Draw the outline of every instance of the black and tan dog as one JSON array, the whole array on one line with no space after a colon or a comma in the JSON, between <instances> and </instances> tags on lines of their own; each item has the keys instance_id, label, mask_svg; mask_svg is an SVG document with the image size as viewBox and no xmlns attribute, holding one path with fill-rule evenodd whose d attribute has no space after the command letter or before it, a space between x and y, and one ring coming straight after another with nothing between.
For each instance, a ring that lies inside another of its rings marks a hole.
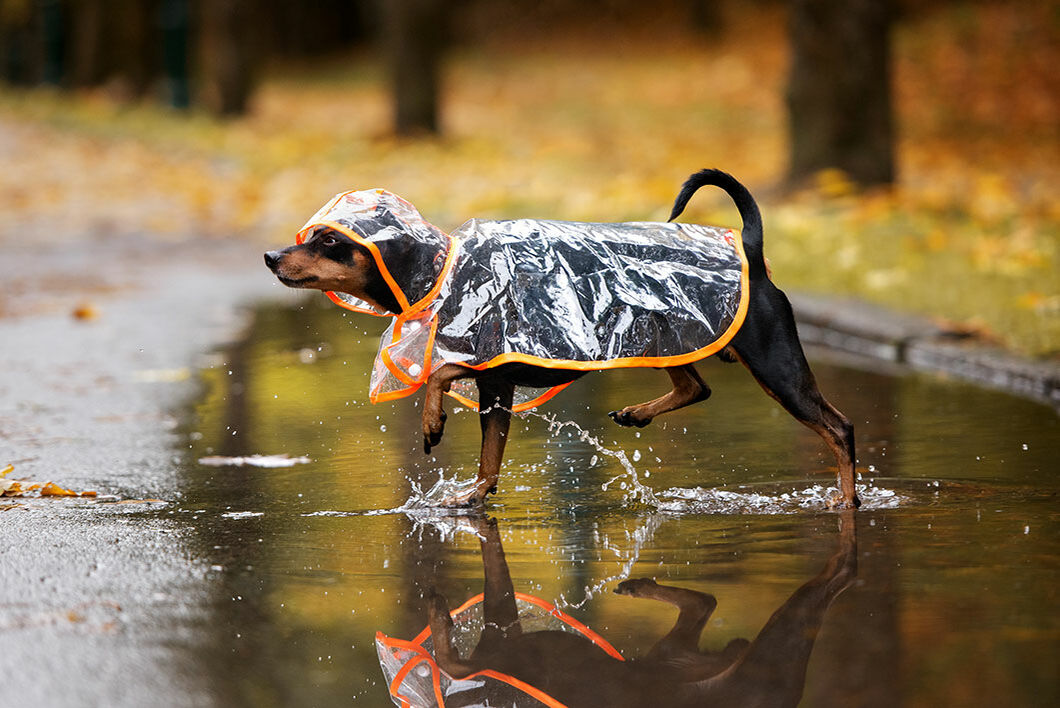
<instances>
[{"instance_id":1,"label":"black and tan dog","mask_svg":"<svg viewBox=\"0 0 1060 708\"><path fill-rule=\"evenodd\" d=\"M692 195L702 186L719 186L732 197L743 221L742 243L745 254L748 298L743 322L717 355L725 361L739 361L747 367L765 391L797 419L821 436L837 459L839 495L833 506L852 509L860 504L855 489L854 433L852 423L821 395L802 350L789 300L770 280L763 253L763 231L759 208L747 189L727 173L705 169L688 178L674 203L670 221L679 216ZM515 386L546 388L567 384L587 372L512 362L478 369L456 363L444 363L425 379L426 392L422 420L425 452L440 442L445 424L442 397L458 379L474 379L479 391L482 444L478 477L471 490L448 502L454 504L482 504L487 494L495 491L510 422ZM301 244L265 254L265 263L285 285L347 294L372 307L395 314L409 311L409 304L399 302L392 286L396 273L418 267L423 262L390 253L386 272L380 271L378 255L337 229L320 227L309 233ZM609 413L618 425L643 427L660 415L709 398L711 391L691 363L664 367L674 386L670 392L654 400ZM394 217L381 213L379 221ZM392 228L387 223L372 228Z\"/></svg>"},{"instance_id":2,"label":"black and tan dog","mask_svg":"<svg viewBox=\"0 0 1060 708\"><path fill-rule=\"evenodd\" d=\"M816 576L803 585L775 612L754 640L734 639L720 651L700 651L700 638L717 604L714 596L690 589L659 584L648 578L626 580L617 586L615 593L672 604L680 611L674 625L643 657L622 661L585 636L558 630L529 631L521 625L516 598L495 520L480 517L470 520L480 538L484 570L483 627L478 644L464 657L453 642L454 625L447 599L433 592L429 596L429 618L435 663L456 680L493 671L539 689L569 708L596 706L647 706L661 699L671 706L797 706L802 696L809 659L829 606L857 577L857 550L855 514L846 510L839 515L839 537L836 551Z\"/></svg>"}]
</instances>

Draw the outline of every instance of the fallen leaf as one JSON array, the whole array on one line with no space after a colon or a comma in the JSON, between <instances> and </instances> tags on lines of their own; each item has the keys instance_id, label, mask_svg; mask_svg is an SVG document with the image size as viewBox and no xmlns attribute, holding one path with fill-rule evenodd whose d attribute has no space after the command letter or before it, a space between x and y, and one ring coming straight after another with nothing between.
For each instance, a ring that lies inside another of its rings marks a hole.
<instances>
[{"instance_id":1,"label":"fallen leaf","mask_svg":"<svg viewBox=\"0 0 1060 708\"><path fill-rule=\"evenodd\" d=\"M51 482L47 482L41 487L40 492L41 496L78 496L77 492L62 488Z\"/></svg>"},{"instance_id":2,"label":"fallen leaf","mask_svg":"<svg viewBox=\"0 0 1060 708\"><path fill-rule=\"evenodd\" d=\"M74 318L80 320L89 320L96 319L99 315L99 311L93 305L85 303L77 306L71 313Z\"/></svg>"},{"instance_id":3,"label":"fallen leaf","mask_svg":"<svg viewBox=\"0 0 1060 708\"><path fill-rule=\"evenodd\" d=\"M36 484L25 485L23 480L9 480L0 478L0 496L12 497L17 496L21 496L27 492L36 491L42 485Z\"/></svg>"}]
</instances>

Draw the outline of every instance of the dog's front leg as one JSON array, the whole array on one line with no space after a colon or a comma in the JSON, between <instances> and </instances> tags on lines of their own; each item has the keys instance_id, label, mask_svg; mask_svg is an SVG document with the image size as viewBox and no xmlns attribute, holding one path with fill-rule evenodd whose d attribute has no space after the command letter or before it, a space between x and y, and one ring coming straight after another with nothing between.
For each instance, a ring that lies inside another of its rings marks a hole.
<instances>
[{"instance_id":1,"label":"dog's front leg","mask_svg":"<svg viewBox=\"0 0 1060 708\"><path fill-rule=\"evenodd\" d=\"M445 364L431 374L426 381L426 391L422 416L422 428L424 444L424 453L429 454L432 447L438 445L442 437L446 418L442 405L442 395L449 391L454 380L475 375L475 371L456 364Z\"/></svg>"},{"instance_id":2,"label":"dog's front leg","mask_svg":"<svg viewBox=\"0 0 1060 708\"><path fill-rule=\"evenodd\" d=\"M497 376L476 379L479 390L480 425L482 433L479 473L471 488L459 494L446 498L442 504L448 506L464 506L481 505L488 493L495 492L501 464L510 426L514 392L514 384Z\"/></svg>"},{"instance_id":3,"label":"dog's front leg","mask_svg":"<svg viewBox=\"0 0 1060 708\"><path fill-rule=\"evenodd\" d=\"M475 667L461 657L459 650L454 644L452 636L454 624L446 598L431 589L427 598L429 615L429 625L431 629L435 658L438 664L449 676L459 679L469 675L475 671Z\"/></svg>"}]
</instances>

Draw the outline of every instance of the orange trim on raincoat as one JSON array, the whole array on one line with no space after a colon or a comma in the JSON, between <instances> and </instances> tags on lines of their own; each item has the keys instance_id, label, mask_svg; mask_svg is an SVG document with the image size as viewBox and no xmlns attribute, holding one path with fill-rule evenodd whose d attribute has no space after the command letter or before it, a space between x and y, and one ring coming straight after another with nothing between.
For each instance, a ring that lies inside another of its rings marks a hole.
<instances>
[{"instance_id":1,"label":"orange trim on raincoat","mask_svg":"<svg viewBox=\"0 0 1060 708\"><path fill-rule=\"evenodd\" d=\"M349 227L332 220L322 220L304 228L296 234L296 243L300 245L305 242L307 232L320 226L326 226L344 234L356 243L369 250L380 272L402 310L401 314L418 312L435 299L452 264L454 253L452 235L438 229L439 233L445 236L448 244L446 259L442 271L430 291L416 303L410 305L406 295L388 269L377 246ZM344 308L356 312L378 316L393 317L392 313L383 313L351 305L343 300L334 291L324 291L333 302ZM349 190L335 196L319 212L327 214L341 199L359 190ZM411 209L415 210L414 206L397 196L390 194L396 199L404 203ZM376 193L381 194L385 191L377 189Z\"/></svg>"},{"instance_id":2,"label":"orange trim on raincoat","mask_svg":"<svg viewBox=\"0 0 1060 708\"><path fill-rule=\"evenodd\" d=\"M411 641L392 638L378 631L376 635L377 642L390 649L399 649L412 652L417 656L406 661L395 675L388 688L392 697L398 699L403 707L413 708L407 696L400 693L400 687L412 669L426 661L431 668L433 692L439 708L445 707L440 680L442 670L422 644L432 634L428 625ZM605 639L582 623L542 599L520 592L514 592L515 598L543 609L569 626L617 661L625 661L624 657ZM466 680L479 677L492 678L519 689L550 708L567 708L567 706L543 691L511 675L489 669L485 669L453 680ZM484 600L484 594L479 593L449 613L454 619L463 612Z\"/></svg>"},{"instance_id":3,"label":"orange trim on raincoat","mask_svg":"<svg viewBox=\"0 0 1060 708\"><path fill-rule=\"evenodd\" d=\"M548 368L588 371L641 367L664 368L684 365L709 357L724 348L744 323L749 305L749 264L743 248L742 238L731 229L725 233L734 237L729 240L737 252L741 265L741 286L740 299L734 319L724 333L708 346L684 354L664 357L630 357L597 361L589 361L546 359L531 355L514 352L499 355L482 364L472 365L465 362L441 362L458 364L477 371L481 371L508 363L522 363ZM412 394L427 380L432 367L431 352L437 325L436 319L432 319L432 328L422 375L416 380L412 380L392 362L385 347L381 351L384 363L394 376L410 387L378 394L369 393L372 403L398 399ZM547 402L570 384L566 383L549 389L532 400L515 405L513 412L524 412ZM422 310L436 297L444 279L450 271L455 250L451 243L445 266L435 286L428 295L416 304L416 311ZM479 410L476 402L451 390L448 395L473 410ZM395 324L391 345L400 339L401 325L409 318L403 312Z\"/></svg>"},{"instance_id":4,"label":"orange trim on raincoat","mask_svg":"<svg viewBox=\"0 0 1060 708\"><path fill-rule=\"evenodd\" d=\"M508 363L524 363L547 368L570 369L584 371L642 367L661 368L679 366L700 360L716 353L726 346L742 325L745 319L749 305L749 267L741 238L732 238L731 242L737 251L741 264L741 289L740 300L737 311L732 322L723 334L708 346L680 355L660 357L629 357L596 361L589 361L550 359L514 352L499 355L482 364L472 365L461 362L453 362L477 370L483 370ZM726 234L735 235L730 229Z\"/></svg>"}]
</instances>

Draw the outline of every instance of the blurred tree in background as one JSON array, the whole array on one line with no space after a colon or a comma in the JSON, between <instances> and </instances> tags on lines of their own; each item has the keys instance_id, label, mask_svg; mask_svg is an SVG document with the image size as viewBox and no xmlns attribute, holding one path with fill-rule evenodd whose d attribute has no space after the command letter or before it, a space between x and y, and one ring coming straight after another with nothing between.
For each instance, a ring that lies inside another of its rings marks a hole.
<instances>
[{"instance_id":1,"label":"blurred tree in background","mask_svg":"<svg viewBox=\"0 0 1060 708\"><path fill-rule=\"evenodd\" d=\"M262 49L255 46L257 23L262 18L256 11L261 3L254 0L210 0L201 5L201 20L203 55L202 81L207 97L205 102L220 116L238 116L247 112L251 94L262 57Z\"/></svg>"},{"instance_id":2,"label":"blurred tree in background","mask_svg":"<svg viewBox=\"0 0 1060 708\"><path fill-rule=\"evenodd\" d=\"M894 177L892 114L890 79L890 28L892 9L890 0L792 0L789 20L792 58L787 91L791 145L788 179L796 184L826 168L839 168L856 182L866 185L891 183Z\"/></svg>"},{"instance_id":3,"label":"blurred tree in background","mask_svg":"<svg viewBox=\"0 0 1060 708\"><path fill-rule=\"evenodd\" d=\"M595 20L637 15L644 8L631 0L513 2L509 0L317 0L295 3L284 0L0 0L0 78L14 85L44 84L74 89L105 85L118 95L137 100L153 93L179 109L198 102L219 116L239 116L249 111L256 82L268 62L324 56L376 42L389 67L393 109L393 131L399 135L439 133L442 62L451 27L459 23L463 41L475 41L465 21L471 13L513 21L549 18L557 24L592 24ZM825 167L838 167L863 184L890 183L893 171L888 45L892 0L790 0L791 70L788 91L791 139L790 180L795 183ZM683 0L683 21L711 38L724 32L724 14L719 0ZM759 0L739 5L749 13L780 0Z\"/></svg>"},{"instance_id":4,"label":"blurred tree in background","mask_svg":"<svg viewBox=\"0 0 1060 708\"><path fill-rule=\"evenodd\" d=\"M376 13L373 0L316 0L298 3L287 0L0 0L0 80L16 86L50 85L74 90L105 86L117 97L136 101L154 93L176 108L186 108L194 101L207 106L218 115L235 116L247 113L257 80L264 66L272 59L301 58L331 54L373 37L364 20Z\"/></svg>"},{"instance_id":5,"label":"blurred tree in background","mask_svg":"<svg viewBox=\"0 0 1060 708\"><path fill-rule=\"evenodd\" d=\"M442 54L447 37L447 22L453 4L447 0L384 0L383 5L383 43L390 69L394 107L394 129L399 136L439 132L439 89Z\"/></svg>"},{"instance_id":6,"label":"blurred tree in background","mask_svg":"<svg viewBox=\"0 0 1060 708\"><path fill-rule=\"evenodd\" d=\"M328 195L350 187L382 186L408 196L438 223L452 227L472 215L494 218L552 215L587 221L662 218L681 175L702 166L721 166L757 191L769 212L773 269L792 288L843 294L931 315L1035 353L1060 353L1060 209L1055 198L1060 166L1060 0L846 0L458 0L32 0L0 0L0 151L1 239L48 229L57 213L79 214L77 234L147 233L282 238ZM704 196L689 216L705 223L732 224L731 206ZM761 190L782 181L797 190ZM858 187L892 182L888 190Z\"/></svg>"}]
</instances>

